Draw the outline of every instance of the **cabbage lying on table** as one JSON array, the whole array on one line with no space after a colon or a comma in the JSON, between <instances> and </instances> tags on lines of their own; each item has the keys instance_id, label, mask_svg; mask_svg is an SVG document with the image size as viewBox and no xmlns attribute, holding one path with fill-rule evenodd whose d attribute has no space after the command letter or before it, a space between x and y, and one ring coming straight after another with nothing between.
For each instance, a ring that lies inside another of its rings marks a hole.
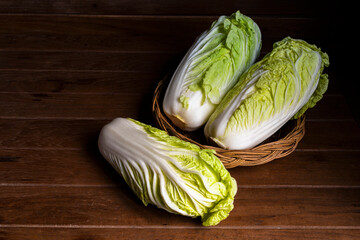
<instances>
[{"instance_id":1,"label":"cabbage lying on table","mask_svg":"<svg viewBox=\"0 0 360 240\"><path fill-rule=\"evenodd\" d=\"M237 188L236 180L232 178L219 159L214 155L214 151L206 149L201 149L197 146L169 135L164 131L131 119L117 118L102 128L98 142L100 151L104 157L123 177L128 184L145 205L149 203L153 204L172 213L193 217L200 216L204 226L216 225L228 216L233 207L233 203Z\"/></svg>"},{"instance_id":2,"label":"cabbage lying on table","mask_svg":"<svg viewBox=\"0 0 360 240\"><path fill-rule=\"evenodd\" d=\"M259 54L261 46L261 33L259 28L255 22L250 18L238 12L228 16L222 16L212 24L211 28L201 35L187 53L176 70L166 91L163 103L163 110L176 126L188 131L195 130L205 124L211 114L227 92L236 82L240 74L241 74L254 63Z\"/></svg>"},{"instance_id":3,"label":"cabbage lying on table","mask_svg":"<svg viewBox=\"0 0 360 240\"><path fill-rule=\"evenodd\" d=\"M329 65L329 60L328 55L315 46L311 45L304 41L293 39L288 37L274 44L274 49L261 60L248 69L240 78L239 82L228 92L222 101L209 119L205 127L205 135L209 140L226 149L245 149L253 147L257 145L269 137L285 124L290 118L298 118L309 108L313 107L322 97L328 86L328 76L322 73L324 67Z\"/></svg>"}]
</instances>

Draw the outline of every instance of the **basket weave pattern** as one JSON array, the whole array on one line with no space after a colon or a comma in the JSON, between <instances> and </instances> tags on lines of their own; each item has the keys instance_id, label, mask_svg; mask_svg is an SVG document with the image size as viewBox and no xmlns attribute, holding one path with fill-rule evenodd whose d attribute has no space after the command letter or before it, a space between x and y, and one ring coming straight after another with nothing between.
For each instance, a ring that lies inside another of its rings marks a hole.
<instances>
[{"instance_id":1,"label":"basket weave pattern","mask_svg":"<svg viewBox=\"0 0 360 240\"><path fill-rule=\"evenodd\" d=\"M197 145L202 148L211 149L216 150L216 155L222 162L227 169L242 166L253 166L267 163L273 160L287 156L295 150L299 142L303 137L305 133L305 118L303 115L300 119L290 121L291 126L285 136L257 146L253 148L244 150L228 150L221 148L200 143L194 140L185 132L172 125L171 121L167 117L162 110L161 102L162 96L161 94L167 78L163 78L158 84L154 92L152 107L152 111L159 128L166 131L170 134L179 138ZM285 131L283 127L280 131ZM280 136L282 134L276 134Z\"/></svg>"}]
</instances>

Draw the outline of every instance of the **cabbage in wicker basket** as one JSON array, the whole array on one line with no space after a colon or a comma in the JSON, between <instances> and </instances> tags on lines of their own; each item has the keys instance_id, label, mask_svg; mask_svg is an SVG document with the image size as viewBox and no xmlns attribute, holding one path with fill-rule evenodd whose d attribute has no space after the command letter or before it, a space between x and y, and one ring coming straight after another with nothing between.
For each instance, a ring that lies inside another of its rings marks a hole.
<instances>
[{"instance_id":1,"label":"cabbage in wicker basket","mask_svg":"<svg viewBox=\"0 0 360 240\"><path fill-rule=\"evenodd\" d=\"M322 97L328 86L328 75L322 73L324 68L329 65L328 55L315 46L302 40L298 40L288 37L274 44L274 49L261 60L255 64L239 78L238 83L227 94L210 118L205 127L205 134L211 144L218 146L210 146L192 139L189 134L173 126L171 122L163 113L159 103L164 82L160 82L155 92L153 102L153 112L160 127L183 139L194 143L205 148L211 148L216 150L218 156L227 168L239 166L251 166L265 163L285 156L294 151L298 143L304 135L305 129L305 119L304 112L315 105Z\"/></svg>"}]
</instances>

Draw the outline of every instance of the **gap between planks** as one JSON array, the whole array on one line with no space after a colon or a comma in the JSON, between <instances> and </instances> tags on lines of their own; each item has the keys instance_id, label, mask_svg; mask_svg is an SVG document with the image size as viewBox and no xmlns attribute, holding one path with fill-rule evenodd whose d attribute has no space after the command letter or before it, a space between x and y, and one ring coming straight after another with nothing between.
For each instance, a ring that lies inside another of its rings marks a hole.
<instances>
[{"instance_id":1,"label":"gap between planks","mask_svg":"<svg viewBox=\"0 0 360 240\"><path fill-rule=\"evenodd\" d=\"M116 18L125 19L134 18L155 19L205 19L203 18L212 19L216 19L225 14L219 14L197 15L172 15L166 14L168 15L152 14L122 14L116 15L118 14L89 14L67 13L0 13L0 16L27 16L34 17L38 16L43 17L43 16L48 17L58 16L62 17L66 17L73 18L71 17L94 18ZM265 14L247 14L248 17L254 18L258 18L271 19L271 18L278 19L317 19L313 16L292 15L270 14L269 15Z\"/></svg>"},{"instance_id":2,"label":"gap between planks","mask_svg":"<svg viewBox=\"0 0 360 240\"><path fill-rule=\"evenodd\" d=\"M37 52L44 53L42 52L53 53L70 53L68 52L75 53L117 53L124 54L122 53L133 54L170 54L174 55L185 56L185 54L188 49L183 48L176 50L157 50L153 51L149 50L110 50L104 49L100 50L92 49L52 49L39 49L17 48L0 48L0 52ZM265 51L261 50L259 56L265 56L266 54L270 52L271 51ZM0 69L0 71L17 71L17 69ZM23 70L27 71L31 71L34 69L23 69ZM53 71L53 69L49 69L49 71Z\"/></svg>"},{"instance_id":3,"label":"gap between planks","mask_svg":"<svg viewBox=\"0 0 360 240\"><path fill-rule=\"evenodd\" d=\"M276 189L291 188L314 189L360 189L360 185L238 185L237 187L240 189ZM55 184L21 183L0 183L0 187L52 187L75 188L87 188L85 187L94 188L115 188L123 185L115 184Z\"/></svg>"},{"instance_id":4,"label":"gap between planks","mask_svg":"<svg viewBox=\"0 0 360 240\"><path fill-rule=\"evenodd\" d=\"M89 69L72 69L68 68L62 69L27 69L7 68L1 68L0 71L5 71L24 72L62 72L87 73L151 73L151 71L128 70L110 70L104 69L106 70L96 69L95 70Z\"/></svg>"},{"instance_id":5,"label":"gap between planks","mask_svg":"<svg viewBox=\"0 0 360 240\"><path fill-rule=\"evenodd\" d=\"M0 91L0 94L42 94L61 95L142 95L142 93L132 93L124 92L126 93L120 92L64 92L66 93L62 92L42 91L39 91L41 92L35 91ZM344 94L338 93L329 93L331 94L325 93L326 95L324 96L329 97L342 97L343 95ZM1 69L0 71L1 73Z\"/></svg>"},{"instance_id":6,"label":"gap between planks","mask_svg":"<svg viewBox=\"0 0 360 240\"><path fill-rule=\"evenodd\" d=\"M31 117L11 116L0 116L0 120L91 120L95 121L99 120L103 121L104 120L112 120L116 117L103 117L105 118L99 117ZM355 120L351 118L337 119L333 118L335 119L306 119L306 122L352 122Z\"/></svg>"},{"instance_id":7,"label":"gap between planks","mask_svg":"<svg viewBox=\"0 0 360 240\"><path fill-rule=\"evenodd\" d=\"M241 229L245 230L249 229L249 230L253 229L260 230L264 229L275 230L328 230L332 229L337 230L356 230L360 229L360 226L300 226L302 225L294 226L290 225L268 226L255 226L251 225L245 226L214 226L210 227L198 226L170 226L168 225L164 226L160 225L156 226L146 226L124 225L81 225L67 224L65 225L51 224L0 224L0 228L69 228L100 229L159 229L164 229L162 228L171 229L230 229L228 230L235 229Z\"/></svg>"},{"instance_id":8,"label":"gap between planks","mask_svg":"<svg viewBox=\"0 0 360 240\"><path fill-rule=\"evenodd\" d=\"M148 50L109 50L103 49L105 50L87 49L71 49L67 50L51 49L38 49L18 48L0 48L0 52L41 52L62 53L66 52L77 53L122 53L137 54L141 53L148 54L180 54L184 55L183 50L184 49L179 49L178 51L174 50L173 51L169 50L158 50L154 51ZM269 51L264 51L260 54L265 54Z\"/></svg>"},{"instance_id":9,"label":"gap between planks","mask_svg":"<svg viewBox=\"0 0 360 240\"><path fill-rule=\"evenodd\" d=\"M83 150L83 148L79 148L61 147L0 147L1 150L28 150L47 151L79 151ZM359 152L360 150L359 148L350 149L332 148L326 149L328 148L322 149L309 149L311 148L305 149L298 149L298 148L293 151L298 152Z\"/></svg>"}]
</instances>

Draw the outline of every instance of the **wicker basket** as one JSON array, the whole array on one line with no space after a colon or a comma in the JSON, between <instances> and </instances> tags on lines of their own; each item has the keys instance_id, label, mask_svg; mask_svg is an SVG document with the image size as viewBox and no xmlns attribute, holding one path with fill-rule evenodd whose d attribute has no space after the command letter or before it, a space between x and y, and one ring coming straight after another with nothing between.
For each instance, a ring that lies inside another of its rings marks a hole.
<instances>
[{"instance_id":1,"label":"wicker basket","mask_svg":"<svg viewBox=\"0 0 360 240\"><path fill-rule=\"evenodd\" d=\"M286 124L276 133L261 144L253 148L244 150L229 150L204 144L206 141L200 132L185 132L174 126L164 113L162 110L161 100L163 97L162 89L165 87L168 77L166 77L159 82L154 93L152 107L152 111L159 128L166 131L170 134L184 140L195 144L202 148L212 149L216 151L216 155L222 162L227 169L239 166L252 166L264 164L276 159L284 157L288 155L294 151L298 144L305 134L305 115L296 120L291 120Z\"/></svg>"}]
</instances>

